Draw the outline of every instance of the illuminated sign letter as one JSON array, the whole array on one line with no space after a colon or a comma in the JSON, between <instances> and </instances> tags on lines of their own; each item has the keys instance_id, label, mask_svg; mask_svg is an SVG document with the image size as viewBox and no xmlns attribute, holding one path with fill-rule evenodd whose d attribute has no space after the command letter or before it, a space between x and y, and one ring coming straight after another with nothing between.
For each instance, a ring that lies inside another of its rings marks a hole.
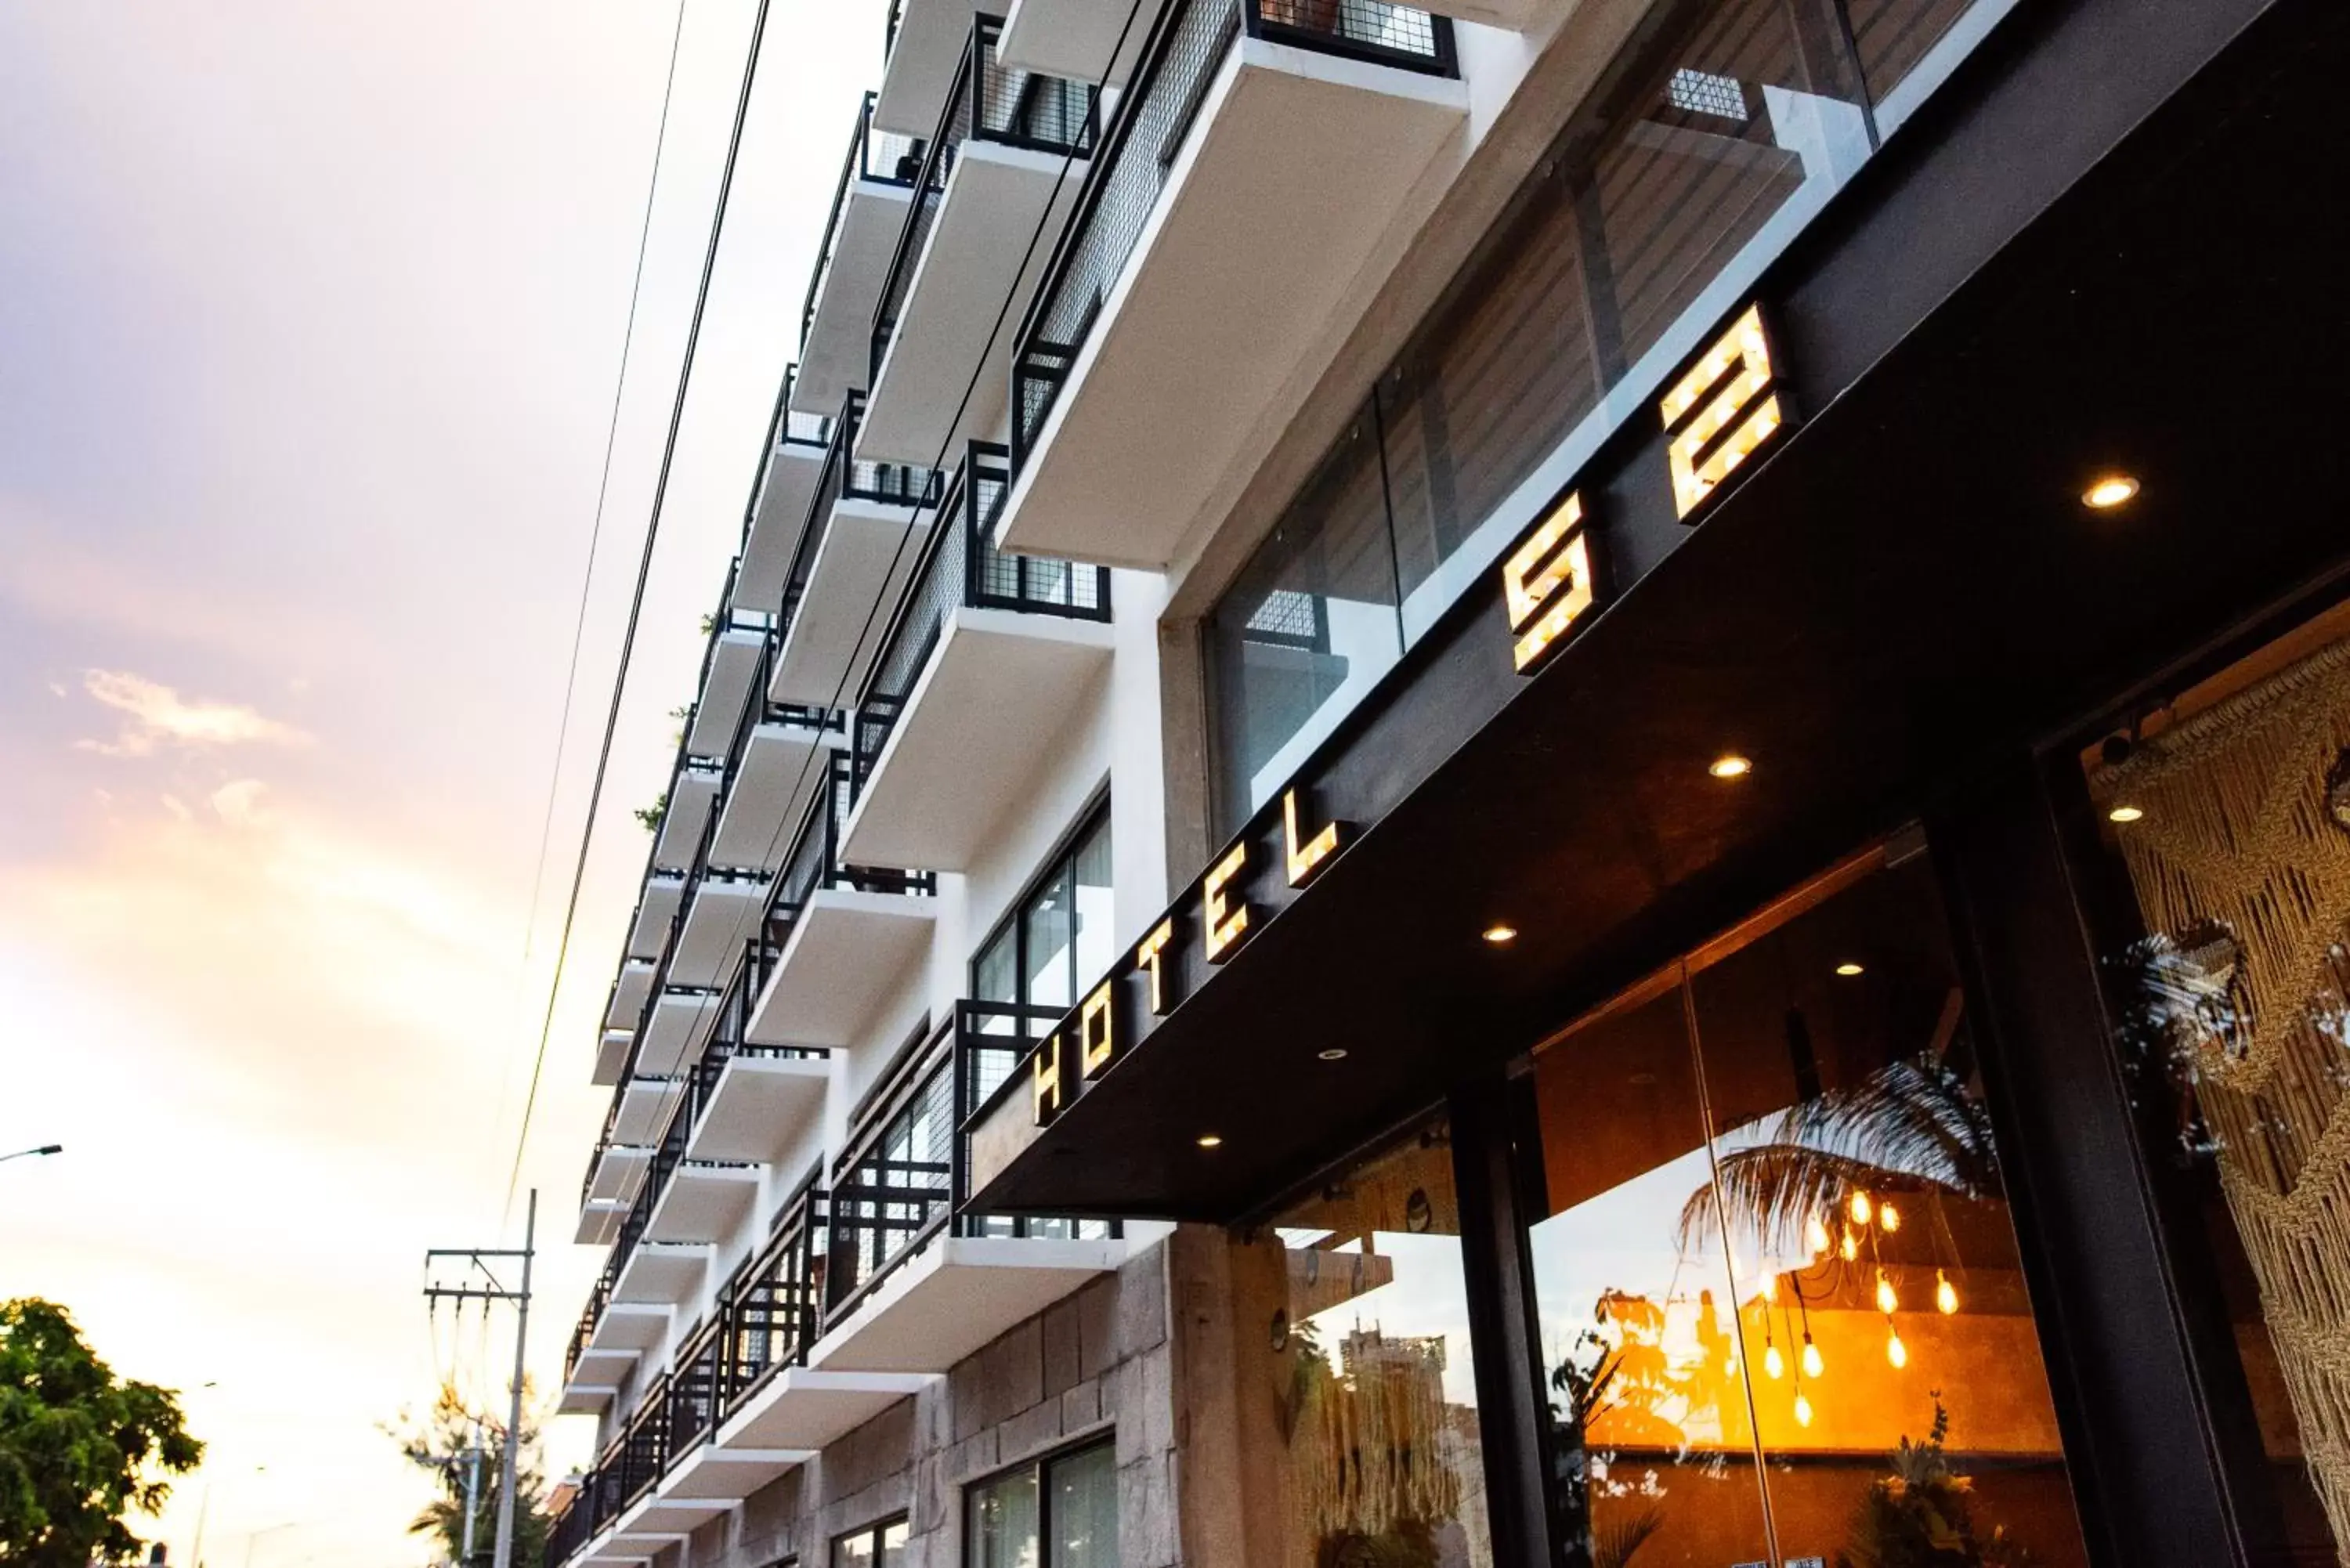
<instances>
[{"instance_id":1,"label":"illuminated sign letter","mask_svg":"<svg viewBox=\"0 0 2350 1568\"><path fill-rule=\"evenodd\" d=\"M1136 950L1135 962L1148 973L1150 996L1150 1008L1154 1017L1167 1012L1167 999L1162 971L1162 954L1171 941L1174 932L1174 922L1171 918L1163 921L1144 939Z\"/></svg>"},{"instance_id":2,"label":"illuminated sign letter","mask_svg":"<svg viewBox=\"0 0 2350 1568\"><path fill-rule=\"evenodd\" d=\"M1246 866L1248 842L1244 839L1237 843L1207 875L1203 882L1205 954L1210 962L1221 962L1249 928L1249 909L1244 899L1229 899L1226 890Z\"/></svg>"},{"instance_id":3,"label":"illuminated sign letter","mask_svg":"<svg viewBox=\"0 0 2350 1568\"><path fill-rule=\"evenodd\" d=\"M1508 621L1514 639L1514 668L1524 672L1567 631L1575 619L1592 606L1594 594L1588 548L1579 493L1571 493L1559 503L1504 564L1503 576Z\"/></svg>"},{"instance_id":4,"label":"illuminated sign letter","mask_svg":"<svg viewBox=\"0 0 2350 1568\"><path fill-rule=\"evenodd\" d=\"M1031 1058L1032 1097L1035 1124L1039 1127L1048 1125L1063 1109L1064 1098L1061 1077L1062 1039L1056 1032L1045 1041Z\"/></svg>"},{"instance_id":5,"label":"illuminated sign letter","mask_svg":"<svg viewBox=\"0 0 2350 1568\"><path fill-rule=\"evenodd\" d=\"M1083 1077L1090 1081L1110 1062L1117 1051L1113 1016L1113 981L1106 979L1085 999L1080 1011L1078 1035Z\"/></svg>"},{"instance_id":6,"label":"illuminated sign letter","mask_svg":"<svg viewBox=\"0 0 2350 1568\"><path fill-rule=\"evenodd\" d=\"M1669 458L1678 516L1685 518L1782 425L1783 413L1759 306L1751 306L1669 392L1659 407L1669 443Z\"/></svg>"},{"instance_id":7,"label":"illuminated sign letter","mask_svg":"<svg viewBox=\"0 0 2350 1568\"><path fill-rule=\"evenodd\" d=\"M1337 848L1339 841L1339 823L1326 823L1311 839L1301 845L1299 837L1297 791L1294 786L1284 793L1284 833L1287 882L1293 888L1302 888Z\"/></svg>"}]
</instances>

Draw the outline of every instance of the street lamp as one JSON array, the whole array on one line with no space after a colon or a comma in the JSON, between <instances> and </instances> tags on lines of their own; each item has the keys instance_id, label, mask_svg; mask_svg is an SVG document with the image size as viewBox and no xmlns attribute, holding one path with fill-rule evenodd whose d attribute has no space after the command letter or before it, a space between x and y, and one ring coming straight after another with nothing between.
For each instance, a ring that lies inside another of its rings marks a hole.
<instances>
[{"instance_id":1,"label":"street lamp","mask_svg":"<svg viewBox=\"0 0 2350 1568\"><path fill-rule=\"evenodd\" d=\"M53 1156L62 1152L64 1147L60 1144L48 1144L0 1156L0 1162L22 1158Z\"/></svg>"}]
</instances>

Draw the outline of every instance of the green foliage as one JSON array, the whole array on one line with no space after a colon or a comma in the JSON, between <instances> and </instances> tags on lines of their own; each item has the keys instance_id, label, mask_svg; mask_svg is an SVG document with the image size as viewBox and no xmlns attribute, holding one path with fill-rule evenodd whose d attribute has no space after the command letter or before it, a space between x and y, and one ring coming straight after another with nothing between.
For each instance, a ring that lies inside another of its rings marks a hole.
<instances>
[{"instance_id":1,"label":"green foliage","mask_svg":"<svg viewBox=\"0 0 2350 1568\"><path fill-rule=\"evenodd\" d=\"M429 1411L420 1418L403 1411L399 1424L386 1428L411 1463L432 1474L444 1490L409 1524L410 1533L436 1538L451 1564L462 1563L466 1524L467 1450L477 1439L482 1449L473 1540L475 1563L488 1563L493 1558L505 1430L504 1420L470 1411L453 1386L444 1384ZM546 1490L537 1429L525 1414L517 1461L514 1563L517 1568L538 1568L544 1560L552 1521L546 1510ZM525 1382L525 1412L531 1405L531 1389Z\"/></svg>"},{"instance_id":2,"label":"green foliage","mask_svg":"<svg viewBox=\"0 0 2350 1568\"><path fill-rule=\"evenodd\" d=\"M126 1514L157 1512L169 1494L168 1476L192 1471L202 1459L203 1445L186 1433L175 1393L148 1384L120 1381L90 1350L64 1308L27 1297L0 1303L0 1561L16 1568L88 1568L88 1563L134 1563L147 1545L124 1524Z\"/></svg>"},{"instance_id":3,"label":"green foliage","mask_svg":"<svg viewBox=\"0 0 2350 1568\"><path fill-rule=\"evenodd\" d=\"M663 791L650 806L636 810L633 815L644 828L650 832L658 831L665 815L668 802L667 792Z\"/></svg>"},{"instance_id":4,"label":"green foliage","mask_svg":"<svg viewBox=\"0 0 2350 1568\"><path fill-rule=\"evenodd\" d=\"M1855 1514L1849 1550L1838 1555L1839 1568L2029 1568L2031 1555L2006 1537L2003 1527L1994 1528L1987 1537L1978 1536L1971 1518L1971 1481L1951 1469L1944 1446L1950 1427L1949 1414L1937 1389L1933 1394L1935 1416L1929 1438L1921 1443L1904 1436L1891 1458L1894 1473L1872 1482Z\"/></svg>"}]
</instances>

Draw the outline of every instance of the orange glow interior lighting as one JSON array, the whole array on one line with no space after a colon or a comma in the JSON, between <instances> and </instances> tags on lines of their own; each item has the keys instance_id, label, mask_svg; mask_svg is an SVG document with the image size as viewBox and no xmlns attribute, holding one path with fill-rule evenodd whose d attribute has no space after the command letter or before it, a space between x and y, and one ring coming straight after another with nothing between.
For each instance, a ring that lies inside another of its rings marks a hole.
<instances>
[{"instance_id":1,"label":"orange glow interior lighting","mask_svg":"<svg viewBox=\"0 0 2350 1568\"><path fill-rule=\"evenodd\" d=\"M1336 1062L1343 1060L1349 1054L1347 1049L1338 1047L1324 1048L1317 1053L1317 1059L1326 1062Z\"/></svg>"},{"instance_id":2,"label":"orange glow interior lighting","mask_svg":"<svg viewBox=\"0 0 2350 1568\"><path fill-rule=\"evenodd\" d=\"M2107 812L2108 820L2120 825L2126 825L2142 820L2145 815L2144 810L2137 806L2125 804L2116 805Z\"/></svg>"},{"instance_id":3,"label":"orange glow interior lighting","mask_svg":"<svg viewBox=\"0 0 2350 1568\"><path fill-rule=\"evenodd\" d=\"M1753 764L1750 759L1741 754L1731 753L1719 757L1709 765L1708 771L1712 777L1721 780L1733 780L1744 777L1752 773Z\"/></svg>"},{"instance_id":4,"label":"orange glow interior lighting","mask_svg":"<svg viewBox=\"0 0 2350 1568\"><path fill-rule=\"evenodd\" d=\"M2131 500L2138 493L2140 486L2136 477L2116 473L2100 477L2084 492L2081 498L2084 504L2095 510L2108 510L2121 505Z\"/></svg>"},{"instance_id":5,"label":"orange glow interior lighting","mask_svg":"<svg viewBox=\"0 0 2350 1568\"><path fill-rule=\"evenodd\" d=\"M1846 961L1835 966L1835 972L1837 976L1846 978L1857 977L1865 972L1864 965L1854 961Z\"/></svg>"},{"instance_id":6,"label":"orange glow interior lighting","mask_svg":"<svg viewBox=\"0 0 2350 1568\"><path fill-rule=\"evenodd\" d=\"M1513 941L1518 934L1516 929L1502 922L1488 927L1482 934L1482 940L1493 946L1503 946Z\"/></svg>"},{"instance_id":7,"label":"orange glow interior lighting","mask_svg":"<svg viewBox=\"0 0 2350 1568\"><path fill-rule=\"evenodd\" d=\"M1221 1147L1223 1140L1219 1135L1211 1133L1200 1135L1195 1140L1197 1147L1205 1149L1211 1149Z\"/></svg>"}]
</instances>

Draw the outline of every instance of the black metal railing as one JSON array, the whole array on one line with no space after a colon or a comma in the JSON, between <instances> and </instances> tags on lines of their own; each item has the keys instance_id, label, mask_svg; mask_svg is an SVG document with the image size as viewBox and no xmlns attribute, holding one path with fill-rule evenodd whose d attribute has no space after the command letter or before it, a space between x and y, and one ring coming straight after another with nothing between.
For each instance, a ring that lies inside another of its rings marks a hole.
<instances>
[{"instance_id":1,"label":"black metal railing","mask_svg":"<svg viewBox=\"0 0 2350 1568\"><path fill-rule=\"evenodd\" d=\"M993 608L1098 621L1110 619L1110 574L1106 567L1002 552L994 539L1009 483L1008 452L999 444L972 441L938 513L905 596L895 612L858 695L853 752L856 789L862 791L955 608Z\"/></svg>"},{"instance_id":2,"label":"black metal railing","mask_svg":"<svg viewBox=\"0 0 2350 1568\"><path fill-rule=\"evenodd\" d=\"M714 1430L719 1417L725 1347L725 1305L723 1298L710 1319L689 1335L674 1357L667 1384L666 1461L671 1464Z\"/></svg>"},{"instance_id":3,"label":"black metal railing","mask_svg":"<svg viewBox=\"0 0 2350 1568\"><path fill-rule=\"evenodd\" d=\"M836 257L846 212L855 184L861 181L910 188L918 173L923 148L919 139L878 130L871 122L876 95L869 91L864 95L805 301L800 338L803 352Z\"/></svg>"},{"instance_id":4,"label":"black metal railing","mask_svg":"<svg viewBox=\"0 0 2350 1568\"><path fill-rule=\"evenodd\" d=\"M852 454L866 400L862 391L852 391L845 399L842 415L834 422L831 442L786 576L778 625L786 636L806 589L822 541L828 531L834 507L843 500L860 500L887 504L911 506L935 504L941 477L931 470L908 464L858 461Z\"/></svg>"},{"instance_id":5,"label":"black metal railing","mask_svg":"<svg viewBox=\"0 0 2350 1568\"><path fill-rule=\"evenodd\" d=\"M569 1384L609 1300L610 1285L608 1280L600 1278L590 1291L567 1346L564 1365L564 1382Z\"/></svg>"},{"instance_id":6,"label":"black metal railing","mask_svg":"<svg viewBox=\"0 0 2350 1568\"><path fill-rule=\"evenodd\" d=\"M754 938L745 942L743 952L723 995L711 1036L691 1074L685 1117L697 1129L729 1062L734 1058L822 1060L829 1057L829 1050L820 1047L754 1044L747 1041L747 1031L763 981L764 939Z\"/></svg>"},{"instance_id":7,"label":"black metal railing","mask_svg":"<svg viewBox=\"0 0 2350 1568\"><path fill-rule=\"evenodd\" d=\"M770 442L773 451L780 452L795 446L820 449L829 443L832 422L831 416L803 411L793 408L791 400L796 386L800 368L795 363L785 367L779 400L780 412Z\"/></svg>"},{"instance_id":8,"label":"black metal railing","mask_svg":"<svg viewBox=\"0 0 2350 1568\"><path fill-rule=\"evenodd\" d=\"M934 134L929 141L876 310L871 337L868 385L878 386L889 346L956 160L966 141L985 140L1066 158L1089 158L1097 131L1097 90L1094 86L1003 65L995 52L1003 24L999 16L977 15Z\"/></svg>"},{"instance_id":9,"label":"black metal railing","mask_svg":"<svg viewBox=\"0 0 2350 1568\"><path fill-rule=\"evenodd\" d=\"M812 1171L785 1207L768 1245L736 1273L726 1287L726 1343L720 1395L722 1422L780 1368L803 1363L819 1331L826 1267L827 1197Z\"/></svg>"},{"instance_id":10,"label":"black metal railing","mask_svg":"<svg viewBox=\"0 0 2350 1568\"><path fill-rule=\"evenodd\" d=\"M653 1489L667 1468L670 1452L668 1380L666 1374L653 1382L648 1388L617 1447L617 1504L624 1511Z\"/></svg>"},{"instance_id":11,"label":"black metal railing","mask_svg":"<svg viewBox=\"0 0 2350 1568\"><path fill-rule=\"evenodd\" d=\"M766 935L778 950L811 898L820 890L847 887L858 891L923 896L936 893L936 875L927 871L855 866L843 862L840 853L841 837L855 801L853 758L837 752L828 759L826 776L775 879L767 913Z\"/></svg>"},{"instance_id":12,"label":"black metal railing","mask_svg":"<svg viewBox=\"0 0 2350 1568\"><path fill-rule=\"evenodd\" d=\"M566 1506L549 1523L546 1561L549 1568L560 1568L592 1540L596 1526L592 1490L596 1481L595 1471L582 1476Z\"/></svg>"},{"instance_id":13,"label":"black metal railing","mask_svg":"<svg viewBox=\"0 0 2350 1568\"><path fill-rule=\"evenodd\" d=\"M1024 464L1095 319L1140 237L1223 59L1242 35L1430 74L1458 75L1450 19L1381 0L1172 0L1160 14L1053 252L1014 341L1012 441L1014 471Z\"/></svg>"},{"instance_id":14,"label":"black metal railing","mask_svg":"<svg viewBox=\"0 0 2350 1568\"><path fill-rule=\"evenodd\" d=\"M826 1324L846 1317L898 1267L941 1234L1091 1238L1115 1237L1123 1231L1115 1220L1000 1219L961 1212L969 1194L969 1139L976 1114L1010 1077L1033 1044L1063 1020L1066 1009L967 1000L870 1093L859 1108L832 1179Z\"/></svg>"}]
</instances>

